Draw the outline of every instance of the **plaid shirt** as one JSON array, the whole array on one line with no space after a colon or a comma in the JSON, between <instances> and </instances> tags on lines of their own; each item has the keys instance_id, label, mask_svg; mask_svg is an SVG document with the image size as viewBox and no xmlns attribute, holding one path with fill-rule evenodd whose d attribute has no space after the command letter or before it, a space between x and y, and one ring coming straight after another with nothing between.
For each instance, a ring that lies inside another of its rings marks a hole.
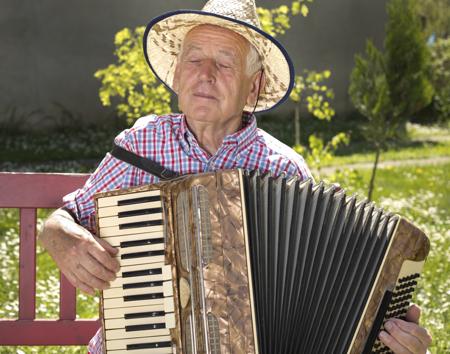
<instances>
[{"instance_id":1,"label":"plaid shirt","mask_svg":"<svg viewBox=\"0 0 450 354\"><path fill-rule=\"evenodd\" d=\"M263 172L272 172L275 176L284 173L288 176L299 176L302 180L312 176L302 157L286 146L265 132L257 128L255 116L244 113L242 128L236 133L226 136L217 152L211 156L200 147L194 136L187 126L184 115L178 114L159 116L152 115L139 119L132 128L124 131L116 137L115 143L122 147L139 155L152 159L167 168L182 174L187 174L235 168L241 168L251 170L257 169ZM95 211L93 195L98 192L158 182L158 178L152 175L107 154L96 170L87 181L84 187L64 197L64 207L72 212L79 222L91 232L95 232ZM89 345L89 352L93 354L102 353L102 333L100 329Z\"/></svg>"}]
</instances>

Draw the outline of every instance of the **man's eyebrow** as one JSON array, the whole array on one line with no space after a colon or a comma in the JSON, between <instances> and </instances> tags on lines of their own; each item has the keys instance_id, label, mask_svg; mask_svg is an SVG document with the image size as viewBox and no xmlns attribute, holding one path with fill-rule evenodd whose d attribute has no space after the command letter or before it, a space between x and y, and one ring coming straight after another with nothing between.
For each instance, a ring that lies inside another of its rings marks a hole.
<instances>
[{"instance_id":1,"label":"man's eyebrow","mask_svg":"<svg viewBox=\"0 0 450 354\"><path fill-rule=\"evenodd\" d=\"M220 53L234 60L235 62L237 58L237 54L235 52L223 49L218 51L220 52L218 53Z\"/></svg>"}]
</instances>

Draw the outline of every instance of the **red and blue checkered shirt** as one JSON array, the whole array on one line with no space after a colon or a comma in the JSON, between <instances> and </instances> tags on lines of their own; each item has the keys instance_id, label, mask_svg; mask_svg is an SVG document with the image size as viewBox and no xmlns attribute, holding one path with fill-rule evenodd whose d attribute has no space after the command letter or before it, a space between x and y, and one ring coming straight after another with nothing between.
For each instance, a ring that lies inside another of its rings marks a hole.
<instances>
[{"instance_id":1,"label":"red and blue checkered shirt","mask_svg":"<svg viewBox=\"0 0 450 354\"><path fill-rule=\"evenodd\" d=\"M180 114L173 114L160 116L152 115L139 119L132 128L124 131L116 137L115 143L120 146L136 154L154 160L166 168L181 174L190 174L224 169L241 168L251 170L257 169L263 172L270 172L276 176L283 173L287 176L298 176L301 180L311 177L310 171L300 155L262 130L257 128L255 115L244 113L242 128L236 133L226 136L217 152L211 156L200 147L192 132L188 129L184 115ZM64 197L64 207L72 212L79 222L91 232L95 232L95 210L93 197L94 193L158 182L157 177L113 157L108 153L96 170L87 181L84 187ZM102 333L100 329L89 345L89 352L93 354L102 353Z\"/></svg>"}]
</instances>

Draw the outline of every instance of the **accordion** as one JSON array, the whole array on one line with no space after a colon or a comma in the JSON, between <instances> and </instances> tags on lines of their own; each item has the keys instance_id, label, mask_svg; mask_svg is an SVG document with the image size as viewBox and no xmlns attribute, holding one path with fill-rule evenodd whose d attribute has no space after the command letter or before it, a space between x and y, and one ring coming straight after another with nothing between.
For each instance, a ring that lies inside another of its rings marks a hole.
<instances>
[{"instance_id":1,"label":"accordion","mask_svg":"<svg viewBox=\"0 0 450 354\"><path fill-rule=\"evenodd\" d=\"M98 235L119 249L118 256L121 268L110 288L102 292L101 303L105 352L110 354L171 353L380 353L390 352L376 338L386 319L405 315L429 249L429 240L420 230L401 217L386 212L367 201L358 201L355 196L346 196L343 191L320 183L239 170L228 170L183 177L151 185L96 194Z\"/></svg>"}]
</instances>

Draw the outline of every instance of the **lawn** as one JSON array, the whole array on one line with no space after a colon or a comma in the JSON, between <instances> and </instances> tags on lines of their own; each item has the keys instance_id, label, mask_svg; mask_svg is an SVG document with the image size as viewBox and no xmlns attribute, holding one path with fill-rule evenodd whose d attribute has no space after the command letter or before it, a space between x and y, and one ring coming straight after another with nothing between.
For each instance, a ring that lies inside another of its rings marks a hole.
<instances>
[{"instance_id":1,"label":"lawn","mask_svg":"<svg viewBox=\"0 0 450 354\"><path fill-rule=\"evenodd\" d=\"M432 353L445 353L450 351L450 341L448 337L450 330L450 276L448 257L450 246L450 197L449 177L450 173L450 162L435 165L383 168L378 171L375 184L374 199L378 204L411 220L427 234L431 241L431 252L427 260L415 301L423 308L422 324L432 332L433 338ZM3 209L0 213L0 317L17 318L18 250L17 210ZM56 317L58 304L58 288L57 284L58 274L53 262L42 249L38 247L37 316L45 318ZM417 148L393 150L385 155L384 159L398 159L402 156L419 159L437 155L449 157L448 131L443 138L430 143L430 146ZM344 169L333 176L321 176L327 181L339 181L349 194L356 193L364 197L370 174L369 170L351 171ZM72 353L85 352L85 348L73 347L60 348L50 347L0 347L0 353ZM86 318L97 317L98 299L78 294L78 316ZM333 163L341 165L350 161L371 161L371 154L357 154L349 156L336 158ZM87 171L92 169L91 165L74 161L74 165L56 164L58 170ZM31 162L40 162L40 166L32 166L42 171L54 171L56 165L47 163L35 156ZM93 148L86 148L84 158L98 158L99 151ZM415 136L423 142L429 140L427 135L421 131ZM49 211L39 211L39 219L41 223ZM15 156L22 156L20 144L16 146ZM73 153L65 156L68 160L73 157ZM23 166L27 161L21 163L13 166ZM8 160L8 156L3 156L3 161Z\"/></svg>"}]
</instances>

